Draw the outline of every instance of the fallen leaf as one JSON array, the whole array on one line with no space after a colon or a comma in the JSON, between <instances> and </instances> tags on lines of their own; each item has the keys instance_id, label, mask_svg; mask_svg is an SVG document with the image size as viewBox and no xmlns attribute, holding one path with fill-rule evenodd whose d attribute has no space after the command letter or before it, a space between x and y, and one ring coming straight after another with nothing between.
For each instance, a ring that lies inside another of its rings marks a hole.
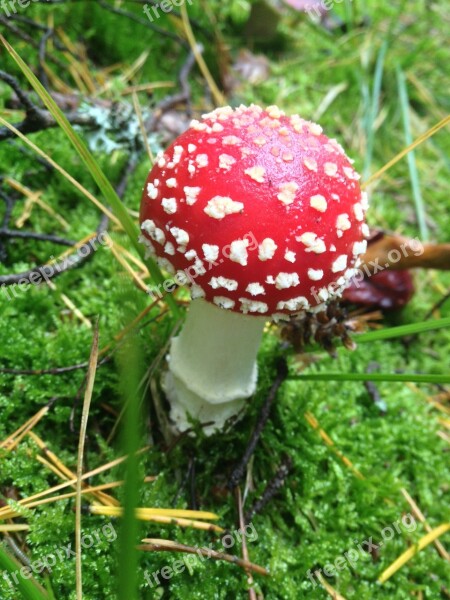
<instances>
[{"instance_id":1,"label":"fallen leaf","mask_svg":"<svg viewBox=\"0 0 450 600\"><path fill-rule=\"evenodd\" d=\"M361 281L352 281L351 285L344 291L343 298L345 301L360 305L376 307L387 310L399 309L406 305L410 300L414 293L414 287L412 275L409 271L395 271L385 270L381 272L366 278Z\"/></svg>"}]
</instances>

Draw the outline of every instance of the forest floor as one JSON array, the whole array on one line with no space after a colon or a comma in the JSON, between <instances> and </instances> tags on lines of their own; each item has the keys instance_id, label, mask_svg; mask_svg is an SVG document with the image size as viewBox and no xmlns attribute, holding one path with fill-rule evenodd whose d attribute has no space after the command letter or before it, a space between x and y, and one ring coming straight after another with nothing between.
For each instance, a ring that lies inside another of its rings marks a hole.
<instances>
[{"instance_id":1,"label":"forest floor","mask_svg":"<svg viewBox=\"0 0 450 600\"><path fill-rule=\"evenodd\" d=\"M211 436L183 437L168 446L158 422L158 377L169 339L181 322L165 301L151 306L143 288L150 277L119 221L109 220L107 234L92 248L93 232L106 225L98 206L36 152L4 129L0 121L0 424L0 550L19 563L13 567L0 558L0 598L79 598L81 581L84 600L165 598L175 600L258 598L281 600L341 598L364 600L450 598L449 536L449 497L450 387L438 378L449 375L450 301L436 307L450 287L449 272L421 269L414 273L415 293L404 309L380 313L368 326L363 312L353 318L366 330L353 352L338 343L334 358L316 345L301 354L288 345L276 326L267 327L259 357L260 385L245 417L228 432ZM151 20L144 14L142 1L34 3L9 15L0 4L1 33L40 78L76 127L135 223L150 162L141 135L136 98L148 126L150 147L155 154L185 128L190 118L211 110L218 99L214 80L230 104L278 105L287 112L320 122L327 134L340 140L365 180L449 113L449 14L446 2L337 2L319 23L286 4L229 0L192 0L186 4L195 41L202 44L209 82L194 61L182 6ZM450 239L449 135L442 129L369 184L369 226L443 244ZM81 526L75 522L77 497L72 487L54 491L51 496L73 492L72 496L36 506L16 503L71 478L76 471L89 355L98 322L100 356L90 405L82 468L87 473L139 448L143 448L127 473L118 462L89 479L89 485L107 487L82 496ZM27 137L101 202L102 208L110 206L63 130L55 126L33 133L25 122ZM233 469L239 464L277 374L279 358L287 358L291 374L314 375L314 380L287 378L279 388L266 425L239 484L245 501L243 510L228 486ZM92 249L90 259L41 285L4 286L7 278L58 257L78 241ZM114 510L134 504L143 508L210 510L230 538L198 525L182 527L170 518L133 521L127 514L124 527ZM254 572L222 560L136 547L143 538L156 538L242 556L242 539L251 562L269 573ZM0 77L0 117L14 125L27 116L7 79ZM19 67L2 47L0 69L13 76L35 105L43 106ZM392 575L383 573L409 548L411 556ZM74 554L76 533L81 531L81 580ZM174 296L183 315L189 296L182 288ZM418 543L432 530L436 539L417 553ZM363 373L379 373L379 381L366 384ZM238 533L243 512L247 518L245 536ZM123 410L124 404L141 410L141 417ZM403 375L404 381L392 381L382 375ZM398 326L406 326L402 336L393 337ZM132 429L139 417L145 427ZM427 384L416 375L431 375Z\"/></svg>"}]
</instances>

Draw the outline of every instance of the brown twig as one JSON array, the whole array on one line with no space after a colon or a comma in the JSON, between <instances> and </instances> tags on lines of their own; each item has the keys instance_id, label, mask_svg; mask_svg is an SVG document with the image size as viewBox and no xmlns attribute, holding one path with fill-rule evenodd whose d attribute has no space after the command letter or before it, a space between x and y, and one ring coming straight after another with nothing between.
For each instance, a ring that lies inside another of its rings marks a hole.
<instances>
[{"instance_id":1,"label":"brown twig","mask_svg":"<svg viewBox=\"0 0 450 600\"><path fill-rule=\"evenodd\" d=\"M255 427L243 456L239 464L233 471L227 485L229 490L234 490L240 483L244 475L248 463L255 449L264 428L269 418L271 407L276 397L278 391L287 376L288 372L286 361L284 359L280 359L277 366L277 376L262 407Z\"/></svg>"},{"instance_id":2,"label":"brown twig","mask_svg":"<svg viewBox=\"0 0 450 600\"><path fill-rule=\"evenodd\" d=\"M52 37L54 33L53 29L49 28L45 30L39 42L39 78L41 82L45 89L49 90L50 87L47 73L44 67L46 59L46 45L48 40Z\"/></svg>"},{"instance_id":3,"label":"brown twig","mask_svg":"<svg viewBox=\"0 0 450 600\"><path fill-rule=\"evenodd\" d=\"M245 530L246 519L244 518L243 509L242 496L241 491L239 486L235 490L236 501L238 514L238 523L240 531L244 532ZM248 592L249 600L257 600L256 592L253 587L254 581L250 571L247 571L247 581L250 587L249 586ZM246 536L242 534L242 555L243 559L247 562L249 561L249 555L246 540Z\"/></svg>"},{"instance_id":4,"label":"brown twig","mask_svg":"<svg viewBox=\"0 0 450 600\"><path fill-rule=\"evenodd\" d=\"M25 110L25 119L13 126L23 134L29 134L45 130L52 127L58 126L50 112L39 107L33 103L28 95L21 87L17 79L4 71L0 70L0 80L4 81L15 93L20 103ZM91 125L95 124L94 120L88 116L74 111L69 112L65 115L67 119L71 124L86 125ZM0 142L6 139L13 138L16 134L6 127L0 127Z\"/></svg>"},{"instance_id":5,"label":"brown twig","mask_svg":"<svg viewBox=\"0 0 450 600\"><path fill-rule=\"evenodd\" d=\"M448 292L444 294L439 301L435 303L425 316L423 320L427 320L432 317L434 312L440 309L447 300L450 299L450 289Z\"/></svg>"},{"instance_id":6,"label":"brown twig","mask_svg":"<svg viewBox=\"0 0 450 600\"><path fill-rule=\"evenodd\" d=\"M149 19L139 18L136 14L118 7L110 5L104 0L98 0L98 5L102 8L112 13L129 19L152 30L160 35L163 35L171 39L186 48L188 47L187 43L181 38L175 34L154 24Z\"/></svg>"},{"instance_id":7,"label":"brown twig","mask_svg":"<svg viewBox=\"0 0 450 600\"><path fill-rule=\"evenodd\" d=\"M17 230L12 230L2 227L4 228L0 228L0 238L11 238L30 239L38 241L50 242L55 244L67 246L72 247L70 246L76 245L74 241L54 235L50 234L45 234L27 231Z\"/></svg>"},{"instance_id":8,"label":"brown twig","mask_svg":"<svg viewBox=\"0 0 450 600\"><path fill-rule=\"evenodd\" d=\"M191 111L191 91L188 79L190 73L195 64L195 56L191 50L184 64L181 69L178 77L180 86L182 91L176 94L170 95L166 97L158 103L145 125L146 131L154 131L157 127L160 120L164 113L179 104L186 103L187 107L187 114L189 115Z\"/></svg>"},{"instance_id":9,"label":"brown twig","mask_svg":"<svg viewBox=\"0 0 450 600\"><path fill-rule=\"evenodd\" d=\"M95 246L94 241L98 241L99 237L108 229L109 220L104 214L96 231L96 236L92 238L91 243L83 245L87 253L82 255L78 252L68 256L63 260L50 265L46 264L21 273L0 276L0 286L17 284L22 280L26 280L31 281L33 277L53 279L67 271L80 266L94 254L95 250ZM117 194L121 198L125 191L129 178L137 167L138 161L134 158L130 158L122 173L120 180L116 187ZM0 191L0 197L4 198L4 194ZM5 220L2 226L5 227Z\"/></svg>"},{"instance_id":10,"label":"brown twig","mask_svg":"<svg viewBox=\"0 0 450 600\"><path fill-rule=\"evenodd\" d=\"M190 498L189 509L194 510L198 510L198 505L196 496L195 481L195 459L192 455L189 459L188 468L179 486L175 495L170 503L172 507L176 507L178 501L181 496L184 489L189 482L189 488Z\"/></svg>"},{"instance_id":11,"label":"brown twig","mask_svg":"<svg viewBox=\"0 0 450 600\"><path fill-rule=\"evenodd\" d=\"M292 460L290 456L285 456L282 461L274 477L269 481L260 498L257 499L245 514L245 522L250 522L254 515L260 513L276 494L280 488L284 486L287 477L292 469Z\"/></svg>"},{"instance_id":12,"label":"brown twig","mask_svg":"<svg viewBox=\"0 0 450 600\"><path fill-rule=\"evenodd\" d=\"M4 25L8 29L15 35L24 41L30 46L38 50L39 50L39 43L33 37L29 35L20 28L15 26L12 21L12 18L8 18L0 16L0 24ZM66 65L55 56L51 54L51 55L47 58L64 71L67 67L67 63ZM69 51L65 48L60 48L65 51Z\"/></svg>"},{"instance_id":13,"label":"brown twig","mask_svg":"<svg viewBox=\"0 0 450 600\"><path fill-rule=\"evenodd\" d=\"M39 109L38 113L31 114L27 112L24 120L13 125L18 131L26 135L28 134L40 132L57 126L57 124L50 112ZM79 112L69 112L64 115L71 125L92 126L96 124L93 118L88 115L77 113ZM0 127L0 142L6 139L14 138L16 134L6 127Z\"/></svg>"},{"instance_id":14,"label":"brown twig","mask_svg":"<svg viewBox=\"0 0 450 600\"><path fill-rule=\"evenodd\" d=\"M61 375L81 369L85 369L89 366L87 362L77 364L64 367L58 367L47 369L32 370L30 369L18 369L6 368L0 367L0 373L4 374L31 376L54 375ZM111 357L108 356L99 361L98 366L99 367L109 361Z\"/></svg>"},{"instance_id":15,"label":"brown twig","mask_svg":"<svg viewBox=\"0 0 450 600\"><path fill-rule=\"evenodd\" d=\"M208 548L188 546L180 543L167 540L146 538L142 540L145 544L139 545L137 549L145 551L164 551L186 553L199 555L216 560L222 560L237 565L245 570L249 570L257 574L268 576L269 574L265 568L250 562L248 562L236 556L213 550Z\"/></svg>"},{"instance_id":16,"label":"brown twig","mask_svg":"<svg viewBox=\"0 0 450 600\"><path fill-rule=\"evenodd\" d=\"M365 381L364 384L375 405L379 408L382 415L385 415L387 412L386 405L375 383L371 381ZM377 362L370 362L366 369L366 373L371 373L378 370L380 366Z\"/></svg>"},{"instance_id":17,"label":"brown twig","mask_svg":"<svg viewBox=\"0 0 450 600\"><path fill-rule=\"evenodd\" d=\"M46 5L61 5L69 3L87 1L85 0L34 0L35 3ZM212 39L212 35L210 31L209 31L196 20L191 18L191 24L197 29L203 33L208 39ZM160 3L158 0L128 0L126 1L141 5L150 4L154 6L159 7ZM181 18L181 13L172 7L171 14L176 17ZM159 32L163 35L167 35L167 31L163 29ZM116 13L128 17L130 16L126 13L129 11L124 11L124 14L120 13ZM146 21L141 22L146 26L151 24L151 22L147 23ZM130 13L133 17L137 16L134 13Z\"/></svg>"},{"instance_id":18,"label":"brown twig","mask_svg":"<svg viewBox=\"0 0 450 600\"><path fill-rule=\"evenodd\" d=\"M83 245L86 250L86 254L81 255L78 251L66 257L62 260L51 264L45 264L20 273L5 275L0 276L0 287L20 284L25 280L30 283L34 280L42 281L42 279L49 280L53 279L65 272L81 265L95 253L95 247L94 240L98 241L100 236L106 231L108 223L108 218L103 216L96 233L96 236L92 238L91 243Z\"/></svg>"}]
</instances>

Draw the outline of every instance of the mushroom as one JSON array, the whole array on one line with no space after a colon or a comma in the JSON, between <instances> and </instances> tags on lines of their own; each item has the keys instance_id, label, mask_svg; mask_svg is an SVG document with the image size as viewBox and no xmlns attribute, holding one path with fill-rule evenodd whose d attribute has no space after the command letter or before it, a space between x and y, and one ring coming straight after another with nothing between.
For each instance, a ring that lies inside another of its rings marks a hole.
<instances>
[{"instance_id":1,"label":"mushroom","mask_svg":"<svg viewBox=\"0 0 450 600\"><path fill-rule=\"evenodd\" d=\"M365 219L367 200L358 183L359 177L338 141L325 137L320 126L296 116L286 116L276 105L267 108L251 105L219 108L197 120L163 153L158 156L145 184L140 213L142 240L162 268L175 276L178 284L189 284L192 300L181 334L172 339L163 386L171 406L171 418L178 432L191 427L187 415L209 424L204 428L207 434L223 427L229 418L238 415L256 388L257 378L256 358L265 323L272 318L277 321L306 310L321 310L329 298L340 296L358 266L358 256L365 252L368 231Z\"/></svg>"}]
</instances>

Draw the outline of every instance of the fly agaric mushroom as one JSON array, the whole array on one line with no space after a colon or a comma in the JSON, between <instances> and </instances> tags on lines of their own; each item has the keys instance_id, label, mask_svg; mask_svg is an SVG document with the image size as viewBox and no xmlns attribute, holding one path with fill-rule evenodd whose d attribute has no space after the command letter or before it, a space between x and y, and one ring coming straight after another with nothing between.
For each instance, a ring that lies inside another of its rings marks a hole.
<instances>
[{"instance_id":1,"label":"fly agaric mushroom","mask_svg":"<svg viewBox=\"0 0 450 600\"><path fill-rule=\"evenodd\" d=\"M179 432L190 427L187 414L209 424L205 429L208 434L223 427L227 419L238 414L255 390L257 378L256 358L265 323L271 318L278 320L306 310L320 310L328 299L341 294L358 266L358 256L365 252L368 229L364 222L367 200L358 183L359 177L339 143L325 136L320 126L296 116L286 116L276 105L265 109L253 105L219 108L195 121L157 160L148 177L143 195L140 214L142 240L161 268L174 275L177 284L189 283L192 301L182 333L171 341L168 370L164 377L163 386L171 406L171 418Z\"/></svg>"}]
</instances>

